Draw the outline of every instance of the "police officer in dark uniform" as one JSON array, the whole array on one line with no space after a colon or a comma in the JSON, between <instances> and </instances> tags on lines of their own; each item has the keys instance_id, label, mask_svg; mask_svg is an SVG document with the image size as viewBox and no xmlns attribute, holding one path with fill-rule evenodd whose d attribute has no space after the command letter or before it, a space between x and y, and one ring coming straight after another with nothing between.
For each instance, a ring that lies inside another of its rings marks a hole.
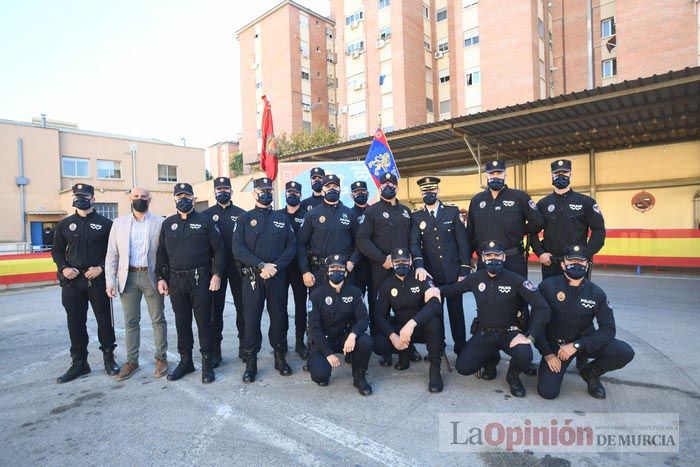
<instances>
[{"instance_id":1,"label":"police officer in dark uniform","mask_svg":"<svg viewBox=\"0 0 700 467\"><path fill-rule=\"evenodd\" d=\"M355 244L358 226L356 217L352 211L340 201L340 179L335 175L325 175L323 181L323 190L324 202L305 215L303 224L299 230L297 240L297 259L303 276L304 284L311 289L317 284L325 284L327 275L325 259L332 254L340 254L348 258L347 271L352 272L354 264L358 261L360 253Z\"/></svg>"},{"instance_id":2,"label":"police officer in dark uniform","mask_svg":"<svg viewBox=\"0 0 700 467\"><path fill-rule=\"evenodd\" d=\"M285 290L288 291L291 285L293 296L295 309L294 313L295 319L295 350L303 360L308 359L308 351L304 341L304 337L307 326L307 310L306 305L307 293L307 289L303 282L300 267L295 257L287 267L286 276L286 285ZM286 203L286 207L280 210L286 217L296 236L307 212L300 209L300 199L302 191L302 185L295 181L290 181L285 184ZM287 303L287 310L290 308Z\"/></svg>"},{"instance_id":3,"label":"police officer in dark uniform","mask_svg":"<svg viewBox=\"0 0 700 467\"><path fill-rule=\"evenodd\" d=\"M274 351L275 368L283 376L291 375L292 371L285 358L286 346L286 332L288 328L288 316L286 312L287 289L286 270L295 257L296 249L296 239L292 226L283 212L272 210L271 205L273 199L272 182L269 178L259 178L254 181L255 208L241 215L234 230L234 254L242 266L245 332L244 333L244 357L247 365L243 375L243 382L253 382L257 373L257 355L262 345L261 322L263 309L266 304L270 318L269 339Z\"/></svg>"},{"instance_id":4,"label":"police officer in dark uniform","mask_svg":"<svg viewBox=\"0 0 700 467\"><path fill-rule=\"evenodd\" d=\"M300 209L304 212L308 211L317 206L323 203L324 197L322 192L323 186L323 178L325 175L325 170L319 167L315 167L310 170L310 183L312 190L312 195L301 201L300 205Z\"/></svg>"},{"instance_id":5,"label":"police officer in dark uniform","mask_svg":"<svg viewBox=\"0 0 700 467\"><path fill-rule=\"evenodd\" d=\"M347 282L347 257L340 254L331 254L325 260L327 273L323 283L318 283L310 294L309 317L310 352L309 369L312 380L320 386L328 385L332 369L340 366L340 360L333 354L341 352L346 355L351 355L353 384L361 395L366 396L372 394L372 388L367 382L365 376L372 350L372 338L366 334L369 318L360 290Z\"/></svg>"},{"instance_id":6,"label":"police officer in dark uniform","mask_svg":"<svg viewBox=\"0 0 700 467\"><path fill-rule=\"evenodd\" d=\"M198 212L194 209L195 196L191 185L187 183L176 183L173 191L177 213L165 219L162 225L156 259L156 273L159 277L158 286L159 293L170 296L176 323L180 361L176 368L166 376L168 380L174 381L195 370L192 358L192 351L194 342L192 328L192 316L196 319L202 362L202 383L210 383L215 380L213 355L214 339L212 316L212 293L219 290L226 265L226 255L222 238L212 217Z\"/></svg>"},{"instance_id":7,"label":"police officer in dark uniform","mask_svg":"<svg viewBox=\"0 0 700 467\"><path fill-rule=\"evenodd\" d=\"M396 199L398 185L398 181L395 175L391 173L385 173L380 180L380 201L366 208L363 221L360 225L357 236L357 243L360 250L371 262L372 274L372 295L369 299L370 303L374 300L376 306L376 293L386 278L392 274L391 252L397 248L406 248L410 243L411 218L409 209ZM392 362L392 354L383 355L380 362L381 366L389 366ZM375 330L373 321L375 316L371 316L370 327L370 332L373 337ZM417 361L422 359L412 346L413 353L412 360Z\"/></svg>"},{"instance_id":8,"label":"police officer in dark uniform","mask_svg":"<svg viewBox=\"0 0 700 467\"><path fill-rule=\"evenodd\" d=\"M63 219L57 225L52 248L52 257L57 266L57 274L61 289L62 303L66 311L68 329L71 342L70 350L72 363L68 370L56 379L59 384L67 382L91 372L87 359L89 339L86 326L88 303L92 306L98 325L98 335L106 374L114 376L121 370L114 360L115 336L110 300L106 293L104 264L112 221L96 213L94 207L94 186L80 183L72 186L74 214Z\"/></svg>"},{"instance_id":9,"label":"police officer in dark uniform","mask_svg":"<svg viewBox=\"0 0 700 467\"><path fill-rule=\"evenodd\" d=\"M539 289L552 310L551 318L544 333L537 336L536 346L542 356L538 374L538 392L543 398L552 399L558 396L564 376L573 356L582 355L595 359L580 370L580 375L587 384L589 395L603 400L607 395L600 381L600 375L624 367L634 358L634 352L628 344L615 338L616 329L612 306L603 290L585 277L591 255L586 246L582 244L566 246L560 265L564 274L551 276L539 285ZM588 333L595 318L597 329Z\"/></svg>"},{"instance_id":10,"label":"police officer in dark uniform","mask_svg":"<svg viewBox=\"0 0 700 467\"><path fill-rule=\"evenodd\" d=\"M417 182L421 190L425 207L412 213L411 244L411 253L414 265L420 279L429 274L436 285L444 285L463 280L471 269L471 249L464 224L461 222L459 210L456 206L447 206L438 200L438 190L439 178L430 176L421 178ZM454 352L458 355L466 342L466 330L462 297L447 298L447 306L454 346Z\"/></svg>"},{"instance_id":11,"label":"police officer in dark uniform","mask_svg":"<svg viewBox=\"0 0 700 467\"><path fill-rule=\"evenodd\" d=\"M594 199L586 195L576 192L571 188L570 183L572 165L570 160L561 159L551 163L552 183L554 191L537 202L537 206L544 219L543 241L536 233L530 235L530 242L542 265L542 271L543 279L563 273L560 263L566 246L575 244L586 245L590 255L589 260L603 247L605 240L605 230L604 219L598 205ZM590 228L591 234L589 239L588 232Z\"/></svg>"},{"instance_id":12,"label":"police officer in dark uniform","mask_svg":"<svg viewBox=\"0 0 700 467\"><path fill-rule=\"evenodd\" d=\"M511 394L516 397L525 397L525 390L518 375L529 366L533 357L531 345L544 330L550 314L550 308L532 283L522 276L504 268L506 258L505 249L499 240L491 240L480 245L481 259L486 267L469 275L461 282L439 287L440 294L447 297L459 295L471 291L475 297L477 308L478 327L459 354L455 365L458 372L463 375L473 374L501 350L512 356L506 379L510 387ZM523 331L517 318L523 300L532 306L528 331ZM426 295L426 299L434 296L430 290ZM495 370L492 376L483 379L494 379Z\"/></svg>"},{"instance_id":13,"label":"police officer in dark uniform","mask_svg":"<svg viewBox=\"0 0 700 467\"><path fill-rule=\"evenodd\" d=\"M351 283L360 289L363 295L366 293L368 297L368 302L370 307L369 311L371 316L374 304L373 300L369 299L372 295L371 288L371 266L368 258L360 252L359 258L353 270L348 279ZM351 184L351 195L355 204L351 209L356 216L359 231L359 226L364 220L364 214L365 210L368 206L368 198L369 194L366 182L362 181L356 181Z\"/></svg>"},{"instance_id":14,"label":"police officer in dark uniform","mask_svg":"<svg viewBox=\"0 0 700 467\"><path fill-rule=\"evenodd\" d=\"M433 286L431 278L418 279L411 266L411 258L407 248L395 248L391 254L393 274L384 281L378 292L374 321L378 331L373 337L375 354L383 355L398 353L399 359L395 367L398 371L409 369L412 353L410 347L411 342L426 342L430 364L429 373L429 392L442 392L443 384L440 372L441 360L445 345L442 315L442 304L438 298L433 298L424 303L424 293Z\"/></svg>"},{"instance_id":15,"label":"police officer in dark uniform","mask_svg":"<svg viewBox=\"0 0 700 467\"><path fill-rule=\"evenodd\" d=\"M242 279L236 266L232 248L233 229L238 218L245 211L231 202L232 193L230 177L217 177L213 181L215 196L217 203L202 212L202 214L211 218L216 224L221 235L226 253L226 263L221 280L221 287L213 295L213 330L214 334L213 347L213 367L217 369L222 359L221 344L223 337L223 329L224 325L223 318L227 286L227 280L230 285L236 311L236 324L239 342L239 357L242 357L242 345L244 328L242 294Z\"/></svg>"}]
</instances>

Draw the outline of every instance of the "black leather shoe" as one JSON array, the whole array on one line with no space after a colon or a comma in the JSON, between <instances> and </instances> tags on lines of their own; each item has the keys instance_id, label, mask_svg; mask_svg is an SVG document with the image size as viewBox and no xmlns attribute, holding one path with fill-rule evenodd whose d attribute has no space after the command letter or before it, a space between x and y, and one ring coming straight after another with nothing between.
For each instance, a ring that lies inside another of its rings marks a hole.
<instances>
[{"instance_id":1,"label":"black leather shoe","mask_svg":"<svg viewBox=\"0 0 700 467\"><path fill-rule=\"evenodd\" d=\"M599 399L606 399L606 392L600 381L600 377L603 373L597 365L589 364L580 370L580 374L583 380L587 383L588 389L588 393L593 397Z\"/></svg>"},{"instance_id":2,"label":"black leather shoe","mask_svg":"<svg viewBox=\"0 0 700 467\"><path fill-rule=\"evenodd\" d=\"M220 344L213 349L212 356L212 367L217 369L220 365L222 361L222 354Z\"/></svg>"},{"instance_id":3,"label":"black leather shoe","mask_svg":"<svg viewBox=\"0 0 700 467\"><path fill-rule=\"evenodd\" d=\"M391 366L392 362L392 354L389 354L381 356L380 363L381 366Z\"/></svg>"},{"instance_id":4,"label":"black leather shoe","mask_svg":"<svg viewBox=\"0 0 700 467\"><path fill-rule=\"evenodd\" d=\"M118 374L120 370L120 366L115 362L114 356L113 349L103 350L103 354L104 368L106 373L111 376L114 376Z\"/></svg>"},{"instance_id":5,"label":"black leather shoe","mask_svg":"<svg viewBox=\"0 0 700 467\"><path fill-rule=\"evenodd\" d=\"M527 368L523 371L524 374L528 376L536 376L537 374L538 367L534 363L530 363Z\"/></svg>"},{"instance_id":6,"label":"black leather shoe","mask_svg":"<svg viewBox=\"0 0 700 467\"><path fill-rule=\"evenodd\" d=\"M507 372L506 381L508 382L512 396L520 398L525 397L526 391L520 379L519 375L519 371L515 370L511 366Z\"/></svg>"},{"instance_id":7,"label":"black leather shoe","mask_svg":"<svg viewBox=\"0 0 700 467\"><path fill-rule=\"evenodd\" d=\"M202 354L202 376L201 374L202 383L207 384L211 383L215 381L215 375L213 367L213 359L212 355L208 354Z\"/></svg>"},{"instance_id":8,"label":"black leather shoe","mask_svg":"<svg viewBox=\"0 0 700 467\"><path fill-rule=\"evenodd\" d=\"M87 357L73 357L71 365L65 373L58 377L56 381L60 384L68 382L73 380L81 376L89 374L91 370L87 361Z\"/></svg>"},{"instance_id":9,"label":"black leather shoe","mask_svg":"<svg viewBox=\"0 0 700 467\"><path fill-rule=\"evenodd\" d=\"M187 374L194 372L195 368L192 360L191 353L182 353L180 361L176 367L172 372L167 375L167 380L171 381L175 381L180 379Z\"/></svg>"},{"instance_id":10,"label":"black leather shoe","mask_svg":"<svg viewBox=\"0 0 700 467\"><path fill-rule=\"evenodd\" d=\"M238 355L239 359L241 359L245 364L247 356L243 348L244 347L239 347L239 351Z\"/></svg>"},{"instance_id":11,"label":"black leather shoe","mask_svg":"<svg viewBox=\"0 0 700 467\"><path fill-rule=\"evenodd\" d=\"M409 346L410 352L410 361L415 362L421 362L423 359L422 355L418 352L414 345Z\"/></svg>"},{"instance_id":12,"label":"black leather shoe","mask_svg":"<svg viewBox=\"0 0 700 467\"><path fill-rule=\"evenodd\" d=\"M442 357L430 357L429 382L429 392L434 393L438 393L442 391L444 386L440 371Z\"/></svg>"},{"instance_id":13,"label":"black leather shoe","mask_svg":"<svg viewBox=\"0 0 700 467\"><path fill-rule=\"evenodd\" d=\"M366 370L357 369L353 369L353 386L357 388L359 393L364 396L372 395L372 387L368 383L365 376Z\"/></svg>"},{"instance_id":14,"label":"black leather shoe","mask_svg":"<svg viewBox=\"0 0 700 467\"><path fill-rule=\"evenodd\" d=\"M293 374L291 368L287 363L285 357L285 353L284 348L279 348L274 350L274 366L275 370L279 371L279 375L286 376Z\"/></svg>"},{"instance_id":15,"label":"black leather shoe","mask_svg":"<svg viewBox=\"0 0 700 467\"><path fill-rule=\"evenodd\" d=\"M309 357L309 353L307 348L305 345L303 338L301 340L297 340L295 347L295 351L299 356L302 360L307 360Z\"/></svg>"},{"instance_id":16,"label":"black leather shoe","mask_svg":"<svg viewBox=\"0 0 700 467\"><path fill-rule=\"evenodd\" d=\"M328 379L324 379L324 380L317 382L317 385L323 387L328 386L329 382L329 380Z\"/></svg>"},{"instance_id":17,"label":"black leather shoe","mask_svg":"<svg viewBox=\"0 0 700 467\"><path fill-rule=\"evenodd\" d=\"M576 367L579 371L580 372L584 367L588 365L589 361L588 358L580 355L576 357Z\"/></svg>"},{"instance_id":18,"label":"black leather shoe","mask_svg":"<svg viewBox=\"0 0 700 467\"><path fill-rule=\"evenodd\" d=\"M244 355L246 363L246 368L243 375L242 380L246 383L250 383L254 382L257 372L257 355L251 352L244 352Z\"/></svg>"},{"instance_id":19,"label":"black leather shoe","mask_svg":"<svg viewBox=\"0 0 700 467\"><path fill-rule=\"evenodd\" d=\"M408 369L410 366L412 354L410 349L406 349L399 352L398 362L394 365L394 369L402 371Z\"/></svg>"},{"instance_id":20,"label":"black leather shoe","mask_svg":"<svg viewBox=\"0 0 700 467\"><path fill-rule=\"evenodd\" d=\"M484 363L483 369L481 375L481 379L486 380L492 380L496 378L497 374L497 366L500 360L500 355L497 355L488 360Z\"/></svg>"}]
</instances>

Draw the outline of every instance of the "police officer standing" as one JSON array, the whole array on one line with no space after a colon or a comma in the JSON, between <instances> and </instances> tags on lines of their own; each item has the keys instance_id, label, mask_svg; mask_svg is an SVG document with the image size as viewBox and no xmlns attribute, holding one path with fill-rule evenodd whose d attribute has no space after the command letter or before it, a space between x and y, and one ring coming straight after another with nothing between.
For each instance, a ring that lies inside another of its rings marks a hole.
<instances>
[{"instance_id":1,"label":"police officer standing","mask_svg":"<svg viewBox=\"0 0 700 467\"><path fill-rule=\"evenodd\" d=\"M318 283L310 295L309 324L310 346L309 369L312 380L320 386L327 386L333 369L340 366L340 360L333 354L341 352L346 355L351 355L353 384L361 395L366 396L372 394L372 387L367 383L365 375L372 350L372 338L365 333L368 325L369 318L360 290L347 282L347 258L339 254L332 254L327 257L325 262L327 273L323 281Z\"/></svg>"},{"instance_id":2,"label":"police officer standing","mask_svg":"<svg viewBox=\"0 0 700 467\"><path fill-rule=\"evenodd\" d=\"M323 178L325 175L325 170L319 167L315 167L310 170L310 180L312 191L312 195L301 201L300 208L304 212L308 211L317 206L323 203L324 197L322 192L323 186Z\"/></svg>"},{"instance_id":3,"label":"police officer standing","mask_svg":"<svg viewBox=\"0 0 700 467\"><path fill-rule=\"evenodd\" d=\"M395 175L391 173L385 173L380 180L380 201L366 208L364 220L360 225L357 236L357 243L360 250L371 262L372 278L372 289L373 293L369 298L370 303L376 300L376 293L380 288L385 279L392 274L391 252L396 248L406 248L410 243L411 218L409 209L396 199L398 186L398 181ZM381 366L390 366L392 361L392 354L383 355L380 362ZM371 315L370 332L373 337L375 332L373 320L375 318ZM413 361L418 361L422 358L414 350Z\"/></svg>"},{"instance_id":4,"label":"police officer standing","mask_svg":"<svg viewBox=\"0 0 700 467\"><path fill-rule=\"evenodd\" d=\"M292 371L285 358L288 321L286 310L287 293L286 270L295 257L296 249L296 237L285 213L272 210L271 205L273 199L272 182L269 178L254 179L255 208L241 215L234 230L234 254L243 266L243 294L245 327L244 356L246 367L242 378L244 382L250 383L254 381L257 373L257 355L262 345L261 322L263 309L266 304L270 318L269 339L274 352L275 369L283 376L291 375Z\"/></svg>"},{"instance_id":5,"label":"police officer standing","mask_svg":"<svg viewBox=\"0 0 700 467\"><path fill-rule=\"evenodd\" d=\"M429 392L442 392L443 384L440 372L441 360L445 345L442 315L442 304L438 298L433 298L424 303L424 293L434 285L429 278L418 279L412 268L408 248L395 248L391 254L393 274L384 281L378 292L374 319L378 330L374 336L374 349L376 354L383 355L399 353L399 360L394 368L398 370L406 370L410 367L411 355L410 343L415 342L426 342L430 364L429 375ZM393 318L389 315L393 311Z\"/></svg>"},{"instance_id":6,"label":"police officer standing","mask_svg":"<svg viewBox=\"0 0 700 467\"><path fill-rule=\"evenodd\" d=\"M447 297L460 295L471 291L474 295L477 307L478 327L459 354L455 365L458 372L463 375L473 374L502 350L511 356L511 360L506 379L510 387L511 394L516 397L525 397L525 390L519 376L531 363L533 356L530 344L543 332L550 315L550 308L532 283L522 276L504 268L506 258L505 249L499 241L491 240L480 245L481 259L486 268L469 275L461 282L439 287L439 293ZM523 300L532 306L528 331L524 331L520 326L518 316ZM483 379L493 379L497 375L495 370ZM434 288L426 294L426 300L434 296Z\"/></svg>"},{"instance_id":7,"label":"police officer standing","mask_svg":"<svg viewBox=\"0 0 700 467\"><path fill-rule=\"evenodd\" d=\"M110 301L106 293L106 284L104 272L104 264L112 221L96 213L94 207L94 186L80 183L72 186L74 214L63 219L57 224L52 250L52 257L58 269L57 275L61 288L62 303L66 311L68 329L71 342L70 350L72 363L68 370L56 379L58 383L64 383L91 372L87 359L89 339L86 326L88 303L92 306L98 325L98 336L106 373L112 376L118 374L120 370L114 359L115 338L113 318Z\"/></svg>"},{"instance_id":8,"label":"police officer standing","mask_svg":"<svg viewBox=\"0 0 700 467\"><path fill-rule=\"evenodd\" d=\"M606 392L600 381L600 375L624 367L634 358L634 352L628 344L615 338L616 329L612 306L603 290L585 277L591 255L584 244L565 246L562 262L558 263L564 274L551 276L540 284L539 289L553 311L544 333L537 336L536 345L542 357L538 374L538 392L543 398L552 399L557 397L567 368L573 356L582 355L595 359L580 370L580 375L587 384L589 395L602 400L606 397ZM597 324L597 329L587 332L591 328L594 318Z\"/></svg>"},{"instance_id":9,"label":"police officer standing","mask_svg":"<svg viewBox=\"0 0 700 467\"><path fill-rule=\"evenodd\" d=\"M303 360L308 359L308 351L304 341L304 337L307 325L307 310L306 305L307 289L303 282L300 267L295 257L290 263L286 272L286 285L285 290L288 291L291 285L295 309L294 313L295 319L295 350ZM307 212L300 209L300 198L302 191L302 185L295 181L290 181L285 184L286 203L286 207L278 211L285 215L296 236Z\"/></svg>"},{"instance_id":10,"label":"police officer standing","mask_svg":"<svg viewBox=\"0 0 700 467\"><path fill-rule=\"evenodd\" d=\"M370 316L372 314L374 302L368 297L372 297L371 286L371 266L367 257L360 253L359 259L355 265L353 271L349 276L349 281L354 285L360 289L363 295L366 293L368 298ZM351 195L355 204L351 209L356 216L359 231L359 226L364 220L364 214L365 210L368 206L368 198L369 194L366 182L362 181L354 181L351 186Z\"/></svg>"},{"instance_id":11,"label":"police officer standing","mask_svg":"<svg viewBox=\"0 0 700 467\"><path fill-rule=\"evenodd\" d=\"M230 177L216 177L213 182L215 195L217 203L202 212L204 216L210 217L216 224L222 238L226 254L226 263L222 273L220 289L213 293L213 330L214 334L213 343L213 367L217 368L222 360L221 344L223 337L223 316L228 281L232 295L236 312L236 324L239 342L239 358L242 358L242 345L244 329L242 294L242 280L233 255L232 245L233 229L238 218L245 211L231 202L232 193Z\"/></svg>"},{"instance_id":12,"label":"police officer standing","mask_svg":"<svg viewBox=\"0 0 700 467\"><path fill-rule=\"evenodd\" d=\"M202 362L202 383L210 383L215 380L213 354L214 340L212 318L212 293L219 290L226 265L226 254L221 236L215 223L211 217L197 212L194 208L195 197L192 187L189 183L176 183L173 191L177 213L165 219L162 225L156 259L156 272L159 278L158 285L159 293L170 296L176 323L180 361L176 368L167 376L167 380L174 381L195 370L192 358L192 351L194 343L192 328L192 316L196 319Z\"/></svg>"},{"instance_id":13,"label":"police officer standing","mask_svg":"<svg viewBox=\"0 0 700 467\"><path fill-rule=\"evenodd\" d=\"M530 235L530 242L542 265L542 271L543 279L563 273L560 263L566 246L575 244L586 245L590 255L589 260L603 247L605 239L605 228L604 221L600 208L594 199L586 195L574 191L570 185L572 164L570 160L561 159L551 163L552 183L554 191L537 202L537 206L544 219L544 239L540 240L538 234L534 233ZM588 235L589 228L591 232L590 239Z\"/></svg>"},{"instance_id":14,"label":"police officer standing","mask_svg":"<svg viewBox=\"0 0 700 467\"><path fill-rule=\"evenodd\" d=\"M352 272L354 265L359 258L360 253L355 244L358 226L354 212L340 201L340 179L335 175L325 175L323 181L323 190L324 202L305 215L303 224L299 230L297 240L297 258L303 277L304 284L309 288L313 288L317 284L323 284L326 280L326 258L332 254L340 254L348 259L347 271Z\"/></svg>"},{"instance_id":15,"label":"police officer standing","mask_svg":"<svg viewBox=\"0 0 700 467\"><path fill-rule=\"evenodd\" d=\"M411 245L411 254L413 258L413 265L418 273L418 277L423 279L429 274L436 285L444 285L463 280L471 269L471 249L465 228L461 221L458 207L444 205L438 198L439 178L428 176L418 180L425 208L412 212ZM451 331L454 343L454 352L458 355L466 342L466 331L462 296L447 298L447 305Z\"/></svg>"}]
</instances>

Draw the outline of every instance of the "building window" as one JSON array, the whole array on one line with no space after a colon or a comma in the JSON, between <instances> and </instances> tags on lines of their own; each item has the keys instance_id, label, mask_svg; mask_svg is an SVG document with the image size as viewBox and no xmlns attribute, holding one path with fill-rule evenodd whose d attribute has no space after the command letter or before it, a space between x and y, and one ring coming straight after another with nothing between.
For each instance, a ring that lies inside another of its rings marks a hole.
<instances>
[{"instance_id":1,"label":"building window","mask_svg":"<svg viewBox=\"0 0 700 467\"><path fill-rule=\"evenodd\" d=\"M432 113L434 112L434 108L433 101L431 98L426 98L426 108L427 112Z\"/></svg>"},{"instance_id":2,"label":"building window","mask_svg":"<svg viewBox=\"0 0 700 467\"><path fill-rule=\"evenodd\" d=\"M346 55L350 55L354 52L362 52L364 49L364 41L355 41L357 42L349 43L346 47Z\"/></svg>"},{"instance_id":3,"label":"building window","mask_svg":"<svg viewBox=\"0 0 700 467\"><path fill-rule=\"evenodd\" d=\"M438 51L443 53L448 53L449 51L449 43L447 38L444 38L437 41L437 47Z\"/></svg>"},{"instance_id":4,"label":"building window","mask_svg":"<svg viewBox=\"0 0 700 467\"><path fill-rule=\"evenodd\" d=\"M335 62L335 54L328 52L327 55L326 61L331 64L334 64Z\"/></svg>"},{"instance_id":5,"label":"building window","mask_svg":"<svg viewBox=\"0 0 700 467\"><path fill-rule=\"evenodd\" d=\"M304 15L305 14L300 14L299 19L299 23L301 28L308 28L309 26L309 20L308 16Z\"/></svg>"},{"instance_id":6,"label":"building window","mask_svg":"<svg viewBox=\"0 0 700 467\"><path fill-rule=\"evenodd\" d=\"M347 83L347 89L350 90L357 90L361 89L365 82L363 73L359 73L348 78Z\"/></svg>"},{"instance_id":7,"label":"building window","mask_svg":"<svg viewBox=\"0 0 700 467\"><path fill-rule=\"evenodd\" d=\"M479 69L475 69L465 74L465 82L466 86L471 86L480 84L480 71Z\"/></svg>"},{"instance_id":8,"label":"building window","mask_svg":"<svg viewBox=\"0 0 700 467\"><path fill-rule=\"evenodd\" d=\"M309 81L310 79L310 73L308 69L304 68L302 68L301 71L301 76L302 80Z\"/></svg>"},{"instance_id":9,"label":"building window","mask_svg":"<svg viewBox=\"0 0 700 467\"><path fill-rule=\"evenodd\" d=\"M436 21L439 22L447 20L447 8L443 8L436 11Z\"/></svg>"},{"instance_id":10,"label":"building window","mask_svg":"<svg viewBox=\"0 0 700 467\"><path fill-rule=\"evenodd\" d=\"M379 0L378 3L378 8L381 9L390 5L390 0Z\"/></svg>"},{"instance_id":11,"label":"building window","mask_svg":"<svg viewBox=\"0 0 700 467\"><path fill-rule=\"evenodd\" d=\"M379 32L379 39L382 40L386 40L390 39L391 35L391 28L392 27L388 26L384 28L382 28Z\"/></svg>"},{"instance_id":12,"label":"building window","mask_svg":"<svg viewBox=\"0 0 700 467\"><path fill-rule=\"evenodd\" d=\"M121 179L121 162L117 161L105 160L97 160L97 177L105 179Z\"/></svg>"},{"instance_id":13,"label":"building window","mask_svg":"<svg viewBox=\"0 0 700 467\"><path fill-rule=\"evenodd\" d=\"M326 28L326 34L327 38L332 39L333 39L333 33L332 29L328 28Z\"/></svg>"},{"instance_id":14,"label":"building window","mask_svg":"<svg viewBox=\"0 0 700 467\"><path fill-rule=\"evenodd\" d=\"M348 113L350 117L357 116L365 113L366 111L366 105L364 100L362 101L356 102L348 105Z\"/></svg>"},{"instance_id":15,"label":"building window","mask_svg":"<svg viewBox=\"0 0 700 467\"><path fill-rule=\"evenodd\" d=\"M433 82L432 77L432 70L430 67L426 67L425 70L426 76L426 80L428 83L432 83Z\"/></svg>"},{"instance_id":16,"label":"building window","mask_svg":"<svg viewBox=\"0 0 700 467\"><path fill-rule=\"evenodd\" d=\"M540 78L545 78L545 64L543 60L541 58L539 61L539 66Z\"/></svg>"},{"instance_id":17,"label":"building window","mask_svg":"<svg viewBox=\"0 0 700 467\"><path fill-rule=\"evenodd\" d=\"M433 51L432 50L430 37L428 36L424 36L424 48L429 52Z\"/></svg>"},{"instance_id":18,"label":"building window","mask_svg":"<svg viewBox=\"0 0 700 467\"><path fill-rule=\"evenodd\" d=\"M425 20L429 20L430 18L430 9L428 5L423 4L423 16Z\"/></svg>"},{"instance_id":19,"label":"building window","mask_svg":"<svg viewBox=\"0 0 700 467\"><path fill-rule=\"evenodd\" d=\"M479 29L477 26L476 28L472 28L464 32L464 47L468 47L479 44Z\"/></svg>"},{"instance_id":20,"label":"building window","mask_svg":"<svg viewBox=\"0 0 700 467\"><path fill-rule=\"evenodd\" d=\"M177 182L177 166L167 165L158 164L158 181L169 182Z\"/></svg>"},{"instance_id":21,"label":"building window","mask_svg":"<svg viewBox=\"0 0 700 467\"><path fill-rule=\"evenodd\" d=\"M543 20L538 18L537 28L538 32L538 36L542 39L544 39L545 35L544 33L545 31L544 24Z\"/></svg>"},{"instance_id":22,"label":"building window","mask_svg":"<svg viewBox=\"0 0 700 467\"><path fill-rule=\"evenodd\" d=\"M303 56L301 57L308 58L309 54L309 45L307 41L301 40L300 43L300 51L302 55Z\"/></svg>"},{"instance_id":23,"label":"building window","mask_svg":"<svg viewBox=\"0 0 700 467\"><path fill-rule=\"evenodd\" d=\"M94 207L96 212L101 215L108 218L108 219L113 220L117 218L118 214L118 203L95 203Z\"/></svg>"},{"instance_id":24,"label":"building window","mask_svg":"<svg viewBox=\"0 0 700 467\"><path fill-rule=\"evenodd\" d=\"M346 25L350 26L356 23L357 23L363 19L363 13L362 11L358 11L353 14L350 15L345 18L346 22Z\"/></svg>"},{"instance_id":25,"label":"building window","mask_svg":"<svg viewBox=\"0 0 700 467\"><path fill-rule=\"evenodd\" d=\"M89 159L77 158L64 156L61 158L62 164L62 177L90 177Z\"/></svg>"},{"instance_id":26,"label":"building window","mask_svg":"<svg viewBox=\"0 0 700 467\"><path fill-rule=\"evenodd\" d=\"M442 115L451 113L451 104L450 100L446 100L444 101L440 101L440 114Z\"/></svg>"},{"instance_id":27,"label":"building window","mask_svg":"<svg viewBox=\"0 0 700 467\"><path fill-rule=\"evenodd\" d=\"M478 4L478 0L463 0L463 8L467 8L471 6L476 5Z\"/></svg>"},{"instance_id":28,"label":"building window","mask_svg":"<svg viewBox=\"0 0 700 467\"><path fill-rule=\"evenodd\" d=\"M617 73L617 62L615 58L602 61L602 78L609 78L615 76Z\"/></svg>"},{"instance_id":29,"label":"building window","mask_svg":"<svg viewBox=\"0 0 700 467\"><path fill-rule=\"evenodd\" d=\"M450 81L450 73L449 68L445 68L438 71L439 82L440 84L444 84Z\"/></svg>"},{"instance_id":30,"label":"building window","mask_svg":"<svg viewBox=\"0 0 700 467\"><path fill-rule=\"evenodd\" d=\"M328 107L328 113L331 115L337 115L337 108L336 104L329 104Z\"/></svg>"},{"instance_id":31,"label":"building window","mask_svg":"<svg viewBox=\"0 0 700 467\"><path fill-rule=\"evenodd\" d=\"M311 96L306 94L302 94L302 109L308 111L310 111L312 107L311 100Z\"/></svg>"},{"instance_id":32,"label":"building window","mask_svg":"<svg viewBox=\"0 0 700 467\"><path fill-rule=\"evenodd\" d=\"M614 17L612 17L601 20L601 37L605 38L611 36L615 34L615 22Z\"/></svg>"},{"instance_id":33,"label":"building window","mask_svg":"<svg viewBox=\"0 0 700 467\"><path fill-rule=\"evenodd\" d=\"M381 97L381 101L382 109L389 109L393 108L393 97L392 93L388 93L386 94L382 94Z\"/></svg>"},{"instance_id":34,"label":"building window","mask_svg":"<svg viewBox=\"0 0 700 467\"><path fill-rule=\"evenodd\" d=\"M256 89L258 89L262 88L262 82L263 81L257 80L255 85Z\"/></svg>"},{"instance_id":35,"label":"building window","mask_svg":"<svg viewBox=\"0 0 700 467\"><path fill-rule=\"evenodd\" d=\"M303 121L302 123L303 127L303 132L308 133L312 132L311 131L311 122L307 121Z\"/></svg>"}]
</instances>

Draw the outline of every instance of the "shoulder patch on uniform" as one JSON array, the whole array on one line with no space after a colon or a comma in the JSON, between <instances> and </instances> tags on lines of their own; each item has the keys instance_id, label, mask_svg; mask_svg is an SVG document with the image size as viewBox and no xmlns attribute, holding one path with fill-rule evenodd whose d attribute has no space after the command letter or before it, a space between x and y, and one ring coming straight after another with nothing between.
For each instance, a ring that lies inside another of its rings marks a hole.
<instances>
[{"instance_id":1,"label":"shoulder patch on uniform","mask_svg":"<svg viewBox=\"0 0 700 467\"><path fill-rule=\"evenodd\" d=\"M532 199L529 199L528 202L528 204L532 209L537 210L537 207L535 203Z\"/></svg>"},{"instance_id":2,"label":"shoulder patch on uniform","mask_svg":"<svg viewBox=\"0 0 700 467\"><path fill-rule=\"evenodd\" d=\"M534 291L538 290L537 289L529 280L525 280L523 283L523 286L529 290Z\"/></svg>"},{"instance_id":3,"label":"shoulder patch on uniform","mask_svg":"<svg viewBox=\"0 0 700 467\"><path fill-rule=\"evenodd\" d=\"M612 309L612 305L610 300L608 298L606 301L607 306Z\"/></svg>"},{"instance_id":4,"label":"shoulder patch on uniform","mask_svg":"<svg viewBox=\"0 0 700 467\"><path fill-rule=\"evenodd\" d=\"M598 204L594 204L592 207L593 211L597 213L598 214L602 214L601 210Z\"/></svg>"}]
</instances>

